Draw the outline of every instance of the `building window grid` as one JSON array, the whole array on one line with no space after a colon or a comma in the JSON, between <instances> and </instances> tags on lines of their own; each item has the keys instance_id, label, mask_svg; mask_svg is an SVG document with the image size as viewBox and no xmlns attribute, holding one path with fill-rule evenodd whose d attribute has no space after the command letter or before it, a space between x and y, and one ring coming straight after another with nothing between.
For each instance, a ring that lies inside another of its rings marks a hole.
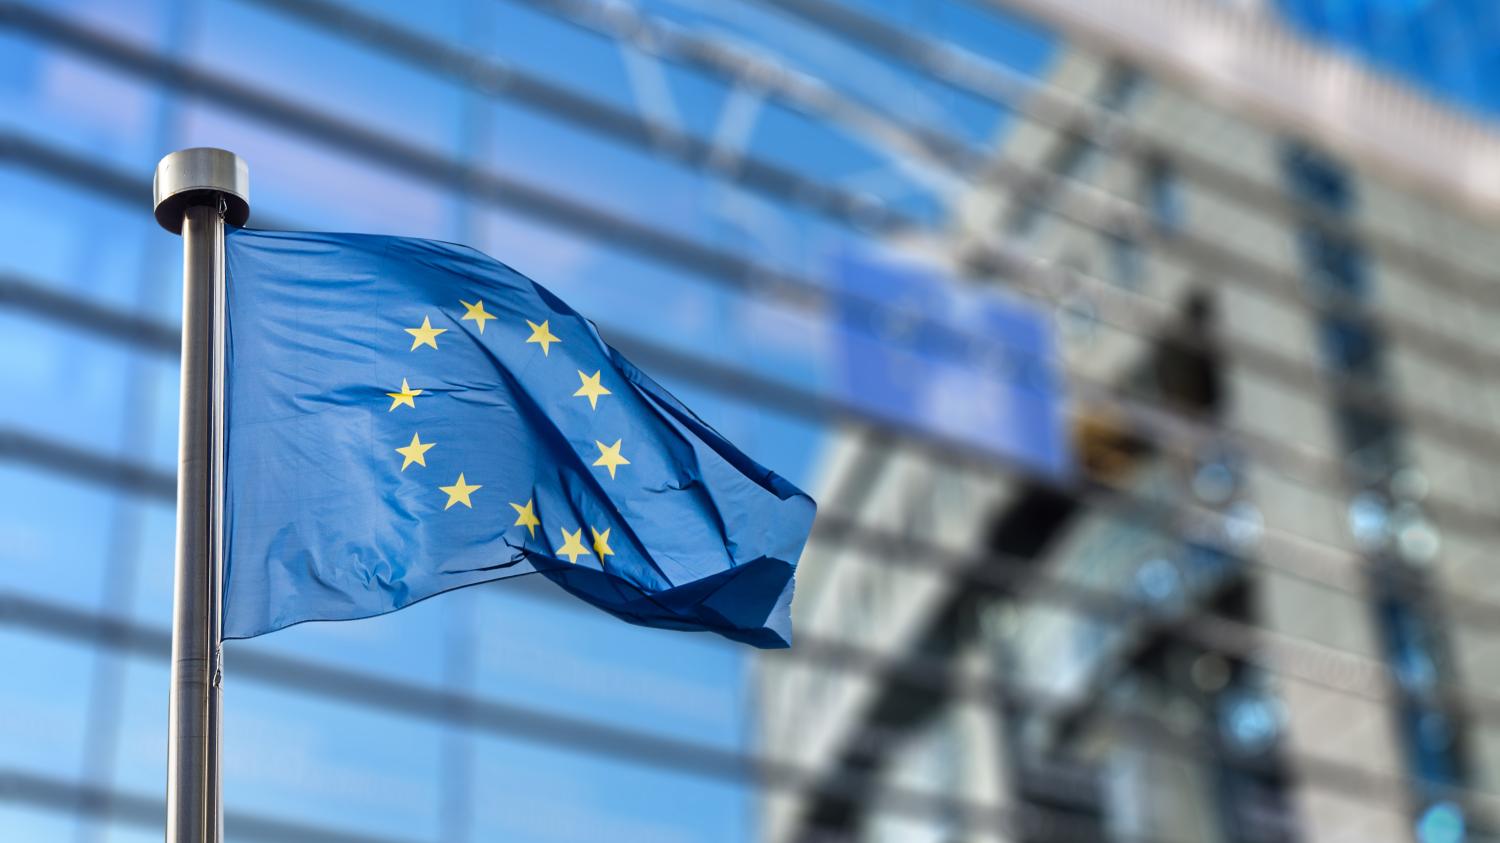
<instances>
[{"instance_id":1,"label":"building window grid","mask_svg":"<svg viewBox=\"0 0 1500 843\"><path fill-rule=\"evenodd\" d=\"M1042 168L1046 174L1044 179L1029 186L1017 200L1017 204L1005 225L1010 236L1026 239L1034 234L1037 226L1046 212L1055 185L1069 181L1084 181L1092 169L1109 150L1108 143L1099 144L1087 125L1081 124L1062 128L1060 143L1052 149ZM1096 104L1115 115L1117 119L1137 101L1147 86L1147 79L1137 68L1125 62L1114 61L1107 66L1093 97ZM1130 236L1122 233L1118 237Z\"/></svg>"},{"instance_id":2,"label":"building window grid","mask_svg":"<svg viewBox=\"0 0 1500 843\"><path fill-rule=\"evenodd\" d=\"M140 670L140 658L118 648L96 647L89 650L91 665L85 685L86 700L83 721L84 750L74 766L80 786L101 789L100 810L78 810L72 818L76 840L97 840L135 824L127 810L123 820L113 812L119 800L136 798L115 790L126 771L121 769L123 696L130 674ZM127 490L114 495L109 522L100 526L116 538L99 589L99 607L105 616L130 618L138 589L138 572L143 554L142 512L156 504ZM477 732L455 709L443 750L443 790L437 809L444 840L468 840L472 824L473 769L472 748ZM131 313L146 314L156 310L160 301L173 301L176 297L162 295L162 285L171 283L172 273L163 271L160 236L154 225L140 225L138 236L146 240L135 270L125 270L123 301ZM120 457L138 456L140 442L150 440L146 432L163 423L175 424L175 418L163 418L153 390L140 384L156 384L158 378L127 375L125 381L137 385L120 404L116 420ZM170 149L181 132L184 94L157 86L145 105L152 113L150 149ZM161 51L169 56L183 53L194 17L185 2L171 2L163 9ZM472 646L446 652L442 683L445 689L461 696L473 689L474 651ZM471 593L447 597L455 603L448 635L452 641L476 641ZM461 233L472 213L470 198L455 191ZM130 353L126 371L144 373L157 361ZM471 91L470 97L486 105L484 96ZM72 187L59 187L57 192L78 194ZM473 157L475 149L465 149L465 157Z\"/></svg>"},{"instance_id":3,"label":"building window grid","mask_svg":"<svg viewBox=\"0 0 1500 843\"><path fill-rule=\"evenodd\" d=\"M1362 342L1373 350L1368 356L1373 360L1376 355L1377 351L1379 351L1379 344L1373 339L1365 339L1365 341L1360 341ZM1350 327L1346 327L1346 329L1337 329L1344 334L1339 336L1358 335L1359 330L1361 330L1361 326L1357 323ZM1420 640L1424 639L1424 636L1421 636L1421 634L1406 634L1403 640L1409 639L1416 640ZM1343 365L1343 369L1358 369L1358 366L1347 365ZM1409 646L1422 646L1417 643L1412 643L1414 644ZM1354 342L1352 341L1347 341L1347 339L1343 339L1345 340L1339 342ZM1339 261L1331 261L1331 263L1337 264ZM1332 330L1331 328L1331 333L1339 333ZM1176 213L1171 215L1175 217ZM1163 181L1167 181L1165 177ZM1168 201L1167 204L1171 204ZM1334 341L1331 341L1331 345Z\"/></svg>"},{"instance_id":4,"label":"building window grid","mask_svg":"<svg viewBox=\"0 0 1500 843\"><path fill-rule=\"evenodd\" d=\"M1463 825L1462 809L1443 798L1443 789L1464 785L1461 723L1435 690L1452 682L1441 621L1430 599L1424 599L1426 575L1402 555L1399 542L1393 542L1393 513L1399 508L1417 511L1417 519L1426 522L1417 500L1404 500L1401 478L1409 469L1400 447L1400 420L1390 411L1341 401L1334 408L1336 425L1349 458L1351 492L1350 529L1370 560L1376 598L1371 612L1391 673L1398 702L1394 726L1410 775L1431 790L1412 793L1415 831L1424 843L1435 813L1454 814ZM1335 234L1309 213L1298 230L1308 287L1314 295L1336 294L1342 301L1360 303L1370 298L1366 257L1358 242L1346 234ZM1370 315L1344 308L1319 312L1318 325L1325 360L1333 372L1387 390L1381 363L1383 343ZM1321 213L1348 216L1357 202L1352 176L1330 156L1295 141L1284 150L1283 164L1290 194Z\"/></svg>"}]
</instances>

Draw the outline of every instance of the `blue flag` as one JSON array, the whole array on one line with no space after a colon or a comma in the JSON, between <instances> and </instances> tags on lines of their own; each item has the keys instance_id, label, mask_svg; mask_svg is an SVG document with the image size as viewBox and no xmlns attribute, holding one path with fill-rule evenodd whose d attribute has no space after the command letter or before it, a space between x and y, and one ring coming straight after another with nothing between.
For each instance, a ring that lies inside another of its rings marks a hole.
<instances>
[{"instance_id":1,"label":"blue flag","mask_svg":"<svg viewBox=\"0 0 1500 843\"><path fill-rule=\"evenodd\" d=\"M224 637L247 638L303 621L353 619L389 612L450 589L535 571L618 618L649 626L712 631L758 647L788 646L794 568L812 525L815 503L790 483L754 462L601 340L592 324L533 281L477 251L454 244L383 236L231 230L227 235L227 334Z\"/></svg>"}]
</instances>

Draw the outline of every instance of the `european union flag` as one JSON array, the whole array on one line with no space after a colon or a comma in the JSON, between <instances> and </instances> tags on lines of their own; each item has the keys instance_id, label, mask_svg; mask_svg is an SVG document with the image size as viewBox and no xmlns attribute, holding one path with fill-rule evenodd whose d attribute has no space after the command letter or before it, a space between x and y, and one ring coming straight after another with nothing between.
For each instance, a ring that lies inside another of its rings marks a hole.
<instances>
[{"instance_id":1,"label":"european union flag","mask_svg":"<svg viewBox=\"0 0 1500 843\"><path fill-rule=\"evenodd\" d=\"M811 498L749 458L601 340L593 325L539 285L478 251L448 243L383 236L231 230L227 235L226 447L224 637L243 639L307 620L353 619L392 611L450 589L534 571L624 620L650 626L711 631L762 647L788 646L794 568L815 516Z\"/></svg>"}]
</instances>

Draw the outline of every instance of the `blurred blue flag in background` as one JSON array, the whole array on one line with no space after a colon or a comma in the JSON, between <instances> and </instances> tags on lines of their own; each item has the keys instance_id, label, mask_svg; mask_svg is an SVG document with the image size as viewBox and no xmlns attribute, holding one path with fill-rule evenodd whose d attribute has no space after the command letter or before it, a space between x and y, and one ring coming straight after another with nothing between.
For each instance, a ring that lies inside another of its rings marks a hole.
<instances>
[{"instance_id":1,"label":"blurred blue flag in background","mask_svg":"<svg viewBox=\"0 0 1500 843\"><path fill-rule=\"evenodd\" d=\"M751 460L601 340L592 324L544 289L512 269L467 247L406 237L232 230L227 236L227 343L224 637L250 637L304 621L354 619L388 612L453 588L535 571L622 619L649 626L712 631L759 647L788 646L794 567L811 528L815 505L807 495Z\"/></svg>"}]
</instances>

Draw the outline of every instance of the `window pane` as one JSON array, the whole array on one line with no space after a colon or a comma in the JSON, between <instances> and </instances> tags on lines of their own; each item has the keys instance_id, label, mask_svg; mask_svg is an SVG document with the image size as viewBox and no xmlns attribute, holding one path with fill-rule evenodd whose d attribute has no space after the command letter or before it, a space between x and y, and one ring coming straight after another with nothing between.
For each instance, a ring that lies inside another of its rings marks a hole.
<instances>
[{"instance_id":1,"label":"window pane","mask_svg":"<svg viewBox=\"0 0 1500 843\"><path fill-rule=\"evenodd\" d=\"M0 589L13 589L23 594L93 610L100 600L103 567L112 556L111 525L118 514L117 495L112 490L82 483L47 471L6 462L0 463Z\"/></svg>"}]
</instances>

